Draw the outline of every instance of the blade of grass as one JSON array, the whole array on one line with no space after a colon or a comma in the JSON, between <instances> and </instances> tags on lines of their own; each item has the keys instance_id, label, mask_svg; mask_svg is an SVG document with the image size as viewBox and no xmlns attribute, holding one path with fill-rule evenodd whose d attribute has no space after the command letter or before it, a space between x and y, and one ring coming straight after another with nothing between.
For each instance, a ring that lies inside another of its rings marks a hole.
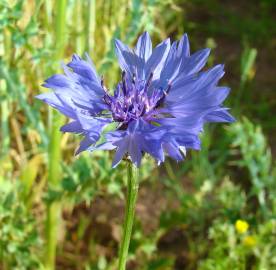
<instances>
[{"instance_id":1,"label":"blade of grass","mask_svg":"<svg viewBox=\"0 0 276 270\"><path fill-rule=\"evenodd\" d=\"M60 146L61 142L61 132L58 130L64 121L63 117L56 111L52 111L51 124L51 131L49 147L49 163L48 186L53 187L58 185L60 180L61 171L60 167L61 157L61 150ZM47 209L46 232L46 236L47 240L46 249L45 265L47 270L54 270L55 268L57 241L58 223L60 222L61 214L61 202L54 202L49 204ZM61 0L57 2L56 26L55 33L56 49L55 60L58 61L62 58L64 50L65 42L66 38L65 37L66 13L67 0Z\"/></svg>"},{"instance_id":2,"label":"blade of grass","mask_svg":"<svg viewBox=\"0 0 276 270\"><path fill-rule=\"evenodd\" d=\"M8 108L9 102L7 98L8 90L6 81L0 79L0 86L1 106L1 153L4 155L8 152L10 144L9 125L8 120L9 116L9 112ZM7 63L9 62L8 56L9 56L11 44L11 40L10 35L8 31L3 31L1 35L0 36L0 40L3 40L3 56Z\"/></svg>"},{"instance_id":3,"label":"blade of grass","mask_svg":"<svg viewBox=\"0 0 276 270\"><path fill-rule=\"evenodd\" d=\"M91 53L94 48L95 40L94 40L96 24L96 4L95 0L89 0L88 3L88 8L87 6L88 13L86 17L86 29L88 29L86 36L86 51L89 53Z\"/></svg>"}]
</instances>

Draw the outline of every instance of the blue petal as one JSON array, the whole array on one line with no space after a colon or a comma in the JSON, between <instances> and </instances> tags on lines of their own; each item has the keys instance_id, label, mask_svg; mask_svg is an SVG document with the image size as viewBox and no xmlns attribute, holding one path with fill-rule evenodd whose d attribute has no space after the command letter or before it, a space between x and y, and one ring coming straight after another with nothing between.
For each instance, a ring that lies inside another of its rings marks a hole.
<instances>
[{"instance_id":1,"label":"blue petal","mask_svg":"<svg viewBox=\"0 0 276 270\"><path fill-rule=\"evenodd\" d=\"M73 119L77 118L76 117L75 111L73 110L71 106L64 102L53 92L48 92L50 93L44 93L36 96L36 98L41 100L48 104L59 111L66 116L69 117Z\"/></svg>"},{"instance_id":2,"label":"blue petal","mask_svg":"<svg viewBox=\"0 0 276 270\"><path fill-rule=\"evenodd\" d=\"M83 132L83 130L82 126L81 126L79 121L72 121L67 124L63 125L60 129L60 131L64 132L81 133Z\"/></svg>"},{"instance_id":3,"label":"blue petal","mask_svg":"<svg viewBox=\"0 0 276 270\"><path fill-rule=\"evenodd\" d=\"M77 119L79 120L80 124L85 131L101 132L101 131L104 127L106 125L112 122L112 119L110 118L97 118L82 114L83 113L77 113Z\"/></svg>"},{"instance_id":4,"label":"blue petal","mask_svg":"<svg viewBox=\"0 0 276 270\"><path fill-rule=\"evenodd\" d=\"M144 79L144 67L145 63L144 60L133 53L123 51L122 54L126 63L128 64L128 70L127 70L129 78L132 78L134 74L137 78L142 79Z\"/></svg>"},{"instance_id":5,"label":"blue petal","mask_svg":"<svg viewBox=\"0 0 276 270\"><path fill-rule=\"evenodd\" d=\"M47 88L57 89L70 87L70 83L65 75L61 74L55 74L47 79L42 86L46 87Z\"/></svg>"},{"instance_id":6,"label":"blue petal","mask_svg":"<svg viewBox=\"0 0 276 270\"><path fill-rule=\"evenodd\" d=\"M127 152L129 147L129 137L127 137L121 141L116 145L117 147L117 149L113 159L112 167L115 168L120 162L124 156Z\"/></svg>"},{"instance_id":7,"label":"blue petal","mask_svg":"<svg viewBox=\"0 0 276 270\"><path fill-rule=\"evenodd\" d=\"M167 142L162 144L163 148L168 155L172 158L178 161L179 161L183 160L183 156L180 152L178 147L177 147L171 143L169 142Z\"/></svg>"},{"instance_id":8,"label":"blue petal","mask_svg":"<svg viewBox=\"0 0 276 270\"><path fill-rule=\"evenodd\" d=\"M187 74L187 75L199 72L205 65L209 56L210 52L210 49L207 48L199 51L191 55L190 57L186 58L185 59L182 63L180 70L181 70L181 73Z\"/></svg>"},{"instance_id":9,"label":"blue petal","mask_svg":"<svg viewBox=\"0 0 276 270\"><path fill-rule=\"evenodd\" d=\"M168 106L168 107L172 113L180 113L182 110L183 114L189 114L189 110L191 112L198 112L202 111L203 112L217 106L221 105L228 95L230 91L230 88L226 87L216 87L211 90L212 91L205 89L200 92L198 92L191 97L187 98L186 100L182 100L182 99L178 102L173 103Z\"/></svg>"},{"instance_id":10,"label":"blue petal","mask_svg":"<svg viewBox=\"0 0 276 270\"><path fill-rule=\"evenodd\" d=\"M95 84L100 85L100 81L99 77L98 77L91 59L89 59L89 62L87 62L81 59L78 55L74 54L71 62L66 65L71 68L72 68L73 71L84 78L88 79L95 82Z\"/></svg>"},{"instance_id":11,"label":"blue petal","mask_svg":"<svg viewBox=\"0 0 276 270\"><path fill-rule=\"evenodd\" d=\"M106 142L102 143L98 145L91 146L88 150L92 152L98 150L112 150L116 148L116 146L115 146L110 142Z\"/></svg>"},{"instance_id":12,"label":"blue petal","mask_svg":"<svg viewBox=\"0 0 276 270\"><path fill-rule=\"evenodd\" d=\"M123 54L124 53L134 54L133 53L129 47L122 43L120 40L116 39L115 40L115 50L118 60L119 64L121 68L121 69L125 71L131 75L133 74L133 67L128 63Z\"/></svg>"},{"instance_id":13,"label":"blue petal","mask_svg":"<svg viewBox=\"0 0 276 270\"><path fill-rule=\"evenodd\" d=\"M145 60L143 61L147 61L150 56L152 52L152 46L151 39L148 33L149 32L144 32L139 38L137 42L137 44L135 48L135 53L141 58Z\"/></svg>"},{"instance_id":14,"label":"blue petal","mask_svg":"<svg viewBox=\"0 0 276 270\"><path fill-rule=\"evenodd\" d=\"M147 61L145 67L145 75L147 78L152 71L153 73L153 80L159 79L160 75L162 69L166 59L169 52L170 46L170 39L167 39L158 45L156 47L153 51L151 55Z\"/></svg>"},{"instance_id":15,"label":"blue petal","mask_svg":"<svg viewBox=\"0 0 276 270\"><path fill-rule=\"evenodd\" d=\"M171 47L167 57L160 75L160 86L163 88L165 88L168 82L170 81L178 75L182 57L177 57L177 44L178 43L174 42Z\"/></svg>"},{"instance_id":16,"label":"blue petal","mask_svg":"<svg viewBox=\"0 0 276 270\"><path fill-rule=\"evenodd\" d=\"M80 146L77 151L76 154L78 154L83 151L87 150L91 150L91 145L96 143L100 138L101 133L103 129L107 124L111 122L111 119L93 118L90 117L85 115L78 114L78 119L85 135L85 137L81 143L80 142Z\"/></svg>"},{"instance_id":17,"label":"blue petal","mask_svg":"<svg viewBox=\"0 0 276 270\"><path fill-rule=\"evenodd\" d=\"M198 136L198 135L188 133L187 131L186 133L176 134L174 136L175 139L180 146L185 146L186 149L189 149L200 150L201 146L201 142Z\"/></svg>"},{"instance_id":18,"label":"blue petal","mask_svg":"<svg viewBox=\"0 0 276 270\"><path fill-rule=\"evenodd\" d=\"M185 34L180 40L179 42L174 42L171 47L166 60L164 66L160 75L160 81L158 86L163 88L167 87L168 82L172 82L179 74L181 72L183 73L182 63L184 62L186 63L189 56L190 56L189 43L187 35Z\"/></svg>"},{"instance_id":19,"label":"blue petal","mask_svg":"<svg viewBox=\"0 0 276 270\"><path fill-rule=\"evenodd\" d=\"M214 106L212 100L209 104L210 98L211 95L211 98L214 93L219 95L223 92L228 93L230 91L223 88L221 92L217 91L216 86L215 86L224 73L223 69L223 65L218 65L213 68L205 72L203 72L196 76L192 75L184 76L178 79L173 83L170 91L165 101L169 106L174 106L178 104L182 104L183 108L188 103L192 103L192 105L196 105L197 100L199 106L201 102L206 104L202 107ZM200 108L200 106L197 107Z\"/></svg>"},{"instance_id":20,"label":"blue petal","mask_svg":"<svg viewBox=\"0 0 276 270\"><path fill-rule=\"evenodd\" d=\"M87 61L82 60L82 59L75 55L74 55L72 61L67 65L72 68L74 72L70 71L67 66L64 66L64 71L66 75L71 81L71 88L73 93L78 92L82 92L83 94L92 98L102 97L105 94L103 89L99 78L95 70L94 64L87 54Z\"/></svg>"},{"instance_id":21,"label":"blue petal","mask_svg":"<svg viewBox=\"0 0 276 270\"><path fill-rule=\"evenodd\" d=\"M142 152L147 152L155 158L160 162L164 162L164 154L162 148L162 140L161 138L165 135L165 131L150 124L140 119L141 120L134 121L130 123L126 131L114 132L109 133L106 137L107 141L118 148L117 149L113 162L113 166L117 166L125 154L129 154L132 162L138 167L140 166L142 157Z\"/></svg>"},{"instance_id":22,"label":"blue petal","mask_svg":"<svg viewBox=\"0 0 276 270\"><path fill-rule=\"evenodd\" d=\"M162 137L160 133L158 137L157 135L156 138L154 138L147 140L144 141L143 146L144 151L151 155L154 158L158 161L158 163L164 162L165 158L164 153L162 146Z\"/></svg>"},{"instance_id":23,"label":"blue petal","mask_svg":"<svg viewBox=\"0 0 276 270\"><path fill-rule=\"evenodd\" d=\"M142 155L142 151L141 146L139 142L140 135L138 130L137 129L139 126L139 121L134 121L129 124L127 132L129 133L125 136L119 141L113 144L118 147L114 158L113 165L114 166L116 166L126 153L128 153L133 163L138 167L140 166Z\"/></svg>"},{"instance_id":24,"label":"blue petal","mask_svg":"<svg viewBox=\"0 0 276 270\"><path fill-rule=\"evenodd\" d=\"M88 134L90 135L86 135L84 139L81 142L79 147L75 153L75 155L77 155L82 152L86 150L99 139L99 135L97 134Z\"/></svg>"},{"instance_id":25,"label":"blue petal","mask_svg":"<svg viewBox=\"0 0 276 270\"><path fill-rule=\"evenodd\" d=\"M205 121L208 122L230 122L228 123L234 122L236 121L234 117L229 113L227 108L221 108L216 110L212 112L211 112L205 116Z\"/></svg>"},{"instance_id":26,"label":"blue petal","mask_svg":"<svg viewBox=\"0 0 276 270\"><path fill-rule=\"evenodd\" d=\"M190 55L190 49L189 42L187 34L184 34L180 40L178 44L177 51L177 57L189 57Z\"/></svg>"},{"instance_id":27,"label":"blue petal","mask_svg":"<svg viewBox=\"0 0 276 270\"><path fill-rule=\"evenodd\" d=\"M192 134L197 134L202 131L203 125L203 116L206 116L204 115L202 116L199 114L191 116L185 117L170 118L156 119L156 122L169 129L173 132L176 132L181 134L181 132L186 132Z\"/></svg>"}]
</instances>

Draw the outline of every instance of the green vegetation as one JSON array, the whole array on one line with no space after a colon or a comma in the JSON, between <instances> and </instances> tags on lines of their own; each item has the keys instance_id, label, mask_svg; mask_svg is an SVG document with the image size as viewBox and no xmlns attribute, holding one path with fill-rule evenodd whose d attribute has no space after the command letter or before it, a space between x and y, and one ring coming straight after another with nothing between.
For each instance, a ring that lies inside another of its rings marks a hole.
<instances>
[{"instance_id":1,"label":"green vegetation","mask_svg":"<svg viewBox=\"0 0 276 270\"><path fill-rule=\"evenodd\" d=\"M189 35L192 51L207 46L212 48L212 55L209 64L222 63L226 64L226 76L221 83L232 88L228 104L237 120L233 125L206 126L202 139L202 151L189 153L185 162L176 164L169 160L159 168L149 157L145 156L140 174L141 181L137 205L137 213L130 248L128 269L147 270L193 269L206 270L251 269L265 270L276 269L276 181L275 158L276 104L274 64L276 60L274 19L275 1L263 0L256 1L180 0L66 0L57 1L47 0L1 0L0 5L0 144L0 269L7 270L65 269L88 270L115 270L117 266L118 248L122 234L124 198L127 181L127 170L121 163L116 170L111 169L112 155L106 152L85 153L77 157L73 155L81 138L59 133L60 123L66 121L33 97L46 90L39 85L53 72L60 72L60 61L68 61L74 52L83 55L86 51L90 54L107 85L112 87L119 75L114 53L113 40L118 37L123 39L126 43L133 44L139 34L146 30L152 34L155 44L168 36L174 39L179 38L185 31Z\"/></svg>"}]
</instances>

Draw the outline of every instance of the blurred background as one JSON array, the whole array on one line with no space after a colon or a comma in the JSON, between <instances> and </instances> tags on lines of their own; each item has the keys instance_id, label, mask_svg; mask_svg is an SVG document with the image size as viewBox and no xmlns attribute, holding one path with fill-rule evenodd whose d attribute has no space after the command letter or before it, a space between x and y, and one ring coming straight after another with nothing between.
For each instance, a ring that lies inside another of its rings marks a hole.
<instances>
[{"instance_id":1,"label":"blurred background","mask_svg":"<svg viewBox=\"0 0 276 270\"><path fill-rule=\"evenodd\" d=\"M42 0L14 1L0 0L0 144L0 270L46 269L71 270L115 270L125 203L124 198L126 183L124 165L111 170L112 154L106 152L84 153L77 157L73 153L82 138L58 132L58 127L67 121L33 97L47 90L40 86L44 80L52 74L61 72L59 63L69 61L73 53L82 55L87 51L95 62L99 74L104 76L109 87L113 87L120 75L114 53L113 38L119 38L132 46L143 31L149 31L155 45L167 37L178 40L184 32L188 33L192 52L205 47L213 48L208 66L220 63L225 63L226 74L220 84L230 86L232 90L226 104L237 119L236 123L229 125L206 125L202 140L202 151L188 153L186 161L178 164L168 159L160 168L150 159L146 157L143 165L135 225L130 250L128 269L146 270L195 269L205 270L252 269L269 270L276 269L276 173L275 166L276 144L276 69L276 0L233 1L203 0Z\"/></svg>"}]
</instances>

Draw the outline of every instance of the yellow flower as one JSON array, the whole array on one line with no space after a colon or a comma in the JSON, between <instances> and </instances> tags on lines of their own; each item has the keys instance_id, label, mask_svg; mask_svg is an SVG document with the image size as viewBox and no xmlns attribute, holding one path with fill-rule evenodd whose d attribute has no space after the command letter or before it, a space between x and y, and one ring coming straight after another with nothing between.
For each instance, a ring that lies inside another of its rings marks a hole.
<instances>
[{"instance_id":1,"label":"yellow flower","mask_svg":"<svg viewBox=\"0 0 276 270\"><path fill-rule=\"evenodd\" d=\"M242 234L246 232L247 232L248 228L249 228L249 224L246 221L242 220L237 220L235 224L235 227L238 233Z\"/></svg>"},{"instance_id":2,"label":"yellow flower","mask_svg":"<svg viewBox=\"0 0 276 270\"><path fill-rule=\"evenodd\" d=\"M243 240L243 244L246 246L250 247L254 247L256 244L256 240L254 236L246 236Z\"/></svg>"}]
</instances>

